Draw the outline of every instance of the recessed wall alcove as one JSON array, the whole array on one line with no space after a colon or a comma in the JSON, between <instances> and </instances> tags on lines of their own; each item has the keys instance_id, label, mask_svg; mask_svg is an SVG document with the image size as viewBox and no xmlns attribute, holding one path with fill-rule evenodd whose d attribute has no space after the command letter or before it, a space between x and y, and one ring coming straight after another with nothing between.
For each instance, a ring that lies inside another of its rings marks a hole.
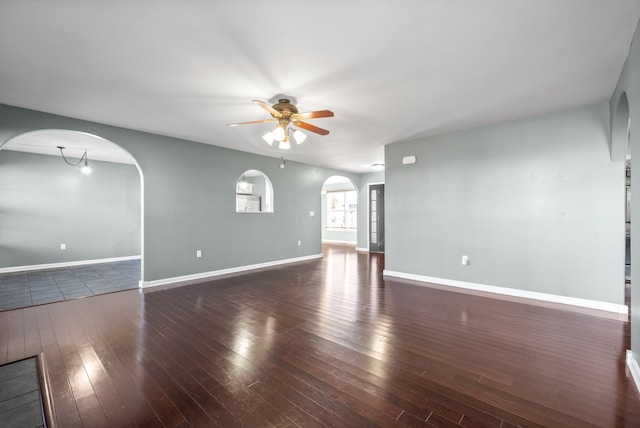
<instances>
[{"instance_id":1,"label":"recessed wall alcove","mask_svg":"<svg viewBox=\"0 0 640 428\"><path fill-rule=\"evenodd\" d=\"M274 193L272 184L267 175L258 170L252 169L243 172L238 179L236 183L236 213L274 213Z\"/></svg>"}]
</instances>

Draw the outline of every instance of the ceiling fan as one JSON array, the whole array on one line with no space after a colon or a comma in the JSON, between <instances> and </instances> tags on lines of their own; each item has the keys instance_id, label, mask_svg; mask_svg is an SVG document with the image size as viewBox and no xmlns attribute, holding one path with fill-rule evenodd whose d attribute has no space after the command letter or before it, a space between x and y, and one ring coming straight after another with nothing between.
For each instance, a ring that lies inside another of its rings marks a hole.
<instances>
[{"instance_id":1,"label":"ceiling fan","mask_svg":"<svg viewBox=\"0 0 640 428\"><path fill-rule=\"evenodd\" d=\"M271 105L264 101L258 100L252 100L252 102L258 105L271 114L272 118L268 119L227 124L230 126L236 126L240 125L273 122L278 122L275 129L262 137L269 145L273 145L273 141L279 141L279 149L290 149L289 132L291 129L290 125L321 135L325 135L330 134L328 130L313 125L302 120L330 117L334 117L334 113L329 110L323 110L299 113L297 107L291 103L289 99L281 98L278 103ZM296 143L300 144L306 139L306 135L298 129L293 129L292 133Z\"/></svg>"}]
</instances>

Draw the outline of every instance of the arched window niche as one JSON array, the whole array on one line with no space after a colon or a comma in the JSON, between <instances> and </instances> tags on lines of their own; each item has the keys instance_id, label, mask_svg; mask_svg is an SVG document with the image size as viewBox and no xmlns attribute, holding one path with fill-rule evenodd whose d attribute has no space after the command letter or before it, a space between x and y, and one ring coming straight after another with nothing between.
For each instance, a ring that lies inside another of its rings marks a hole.
<instances>
[{"instance_id":1,"label":"arched window niche","mask_svg":"<svg viewBox=\"0 0 640 428\"><path fill-rule=\"evenodd\" d=\"M273 187L271 182L267 176L262 171L252 169L244 171L236 182L236 212L241 213L270 213L274 212L273 201Z\"/></svg>"}]
</instances>

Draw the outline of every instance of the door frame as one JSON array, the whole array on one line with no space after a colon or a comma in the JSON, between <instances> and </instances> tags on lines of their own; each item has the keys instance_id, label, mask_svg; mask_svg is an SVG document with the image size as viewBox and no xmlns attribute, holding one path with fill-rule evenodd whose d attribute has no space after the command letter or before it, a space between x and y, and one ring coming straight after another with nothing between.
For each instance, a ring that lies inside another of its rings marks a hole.
<instances>
[{"instance_id":1,"label":"door frame","mask_svg":"<svg viewBox=\"0 0 640 428\"><path fill-rule=\"evenodd\" d=\"M370 253L370 244L371 246L370 237L370 221L371 223L370 214L370 196L371 186L378 185L385 185L384 181L380 182L373 182L367 183L367 194L366 198L367 204L366 203L367 209L367 216L366 214L367 219L366 226L367 240L366 251ZM385 193L386 191L386 185L385 187Z\"/></svg>"}]
</instances>

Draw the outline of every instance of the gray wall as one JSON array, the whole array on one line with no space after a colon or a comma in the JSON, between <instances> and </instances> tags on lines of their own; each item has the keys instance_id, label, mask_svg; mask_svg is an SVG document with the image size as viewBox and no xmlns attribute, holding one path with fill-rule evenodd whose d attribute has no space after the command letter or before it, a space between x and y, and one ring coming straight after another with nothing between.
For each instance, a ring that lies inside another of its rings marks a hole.
<instances>
[{"instance_id":1,"label":"gray wall","mask_svg":"<svg viewBox=\"0 0 640 428\"><path fill-rule=\"evenodd\" d=\"M608 144L608 104L594 106L404 143L386 145L386 270L552 294L619 304L624 304L624 164L610 162ZM417 164L402 166L402 156L417 156ZM462 254L470 256L471 265L461 266Z\"/></svg>"},{"instance_id":2,"label":"gray wall","mask_svg":"<svg viewBox=\"0 0 640 428\"><path fill-rule=\"evenodd\" d=\"M343 175L357 182L360 178L355 174L288 161L284 169L279 168L280 159L250 154L214 146L7 106L0 106L0 144L24 132L42 129L63 129L83 131L99 136L121 146L136 159L143 175L143 239L144 281L150 281L317 254L321 254L320 216L309 217L309 211L320 212L320 191L325 180L332 175ZM247 169L258 169L270 177L274 190L274 213L255 215L235 213L235 190L238 177ZM203 258L194 257L198 249L202 250Z\"/></svg>"},{"instance_id":3,"label":"gray wall","mask_svg":"<svg viewBox=\"0 0 640 428\"><path fill-rule=\"evenodd\" d=\"M621 164L627 151L627 141L626 132L628 120L631 119L631 132L629 141L631 157L631 172L632 176L631 191L631 306L631 345L634 358L640 363L640 236L638 232L640 225L640 87L640 33L636 30L630 52L611 101L612 124L615 130L622 130L622 132L613 132L611 154L614 161ZM622 107L622 100L628 107L628 112Z\"/></svg>"},{"instance_id":4,"label":"gray wall","mask_svg":"<svg viewBox=\"0 0 640 428\"><path fill-rule=\"evenodd\" d=\"M139 255L141 242L140 191L140 178L136 166L104 162L90 161L96 172L86 177L79 173L78 169L69 166L59 157L0 150L0 268ZM62 243L66 244L66 251L59 250Z\"/></svg>"}]
</instances>

